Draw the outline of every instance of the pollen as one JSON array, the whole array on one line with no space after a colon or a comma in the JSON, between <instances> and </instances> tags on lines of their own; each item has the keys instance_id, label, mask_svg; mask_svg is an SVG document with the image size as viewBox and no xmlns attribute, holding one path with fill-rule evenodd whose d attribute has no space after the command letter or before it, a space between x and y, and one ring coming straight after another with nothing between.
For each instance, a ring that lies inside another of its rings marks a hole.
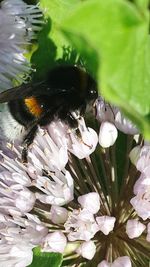
<instances>
[{"instance_id":1,"label":"pollen","mask_svg":"<svg viewBox=\"0 0 150 267\"><path fill-rule=\"evenodd\" d=\"M27 107L30 113L36 117L39 117L41 114L43 110L42 109L42 108L38 102L35 97L29 97L31 98L26 98L25 100L25 104Z\"/></svg>"}]
</instances>

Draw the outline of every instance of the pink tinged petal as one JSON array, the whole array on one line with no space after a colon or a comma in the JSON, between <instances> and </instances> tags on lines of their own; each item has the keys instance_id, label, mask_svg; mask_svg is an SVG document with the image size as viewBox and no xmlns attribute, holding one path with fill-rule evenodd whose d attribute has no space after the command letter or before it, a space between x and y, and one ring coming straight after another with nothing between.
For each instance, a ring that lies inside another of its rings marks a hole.
<instances>
[{"instance_id":1,"label":"pink tinged petal","mask_svg":"<svg viewBox=\"0 0 150 267\"><path fill-rule=\"evenodd\" d=\"M98 141L98 137L96 132L91 128L88 128L82 132L81 133L81 139L76 135L72 132L71 131L70 136L72 141L71 148L69 148L69 151L80 159L82 159L88 156L92 153L93 153L97 145Z\"/></svg>"},{"instance_id":2,"label":"pink tinged petal","mask_svg":"<svg viewBox=\"0 0 150 267\"><path fill-rule=\"evenodd\" d=\"M88 211L84 209L85 210L73 210L73 212L70 212L67 220L64 226L67 233L68 231L68 237L69 241L82 240L89 241L93 236L94 238L95 233L99 231L99 228L94 218L93 214Z\"/></svg>"},{"instance_id":3,"label":"pink tinged petal","mask_svg":"<svg viewBox=\"0 0 150 267\"><path fill-rule=\"evenodd\" d=\"M140 157L136 165L137 169L142 172L144 172L145 168L150 165L150 146L148 145L144 145L146 146L143 146L140 153Z\"/></svg>"},{"instance_id":4,"label":"pink tinged petal","mask_svg":"<svg viewBox=\"0 0 150 267\"><path fill-rule=\"evenodd\" d=\"M12 178L15 182L20 184L24 186L30 186L31 185L31 181L27 174L24 172L19 171L21 172L17 173L12 173Z\"/></svg>"},{"instance_id":5,"label":"pink tinged petal","mask_svg":"<svg viewBox=\"0 0 150 267\"><path fill-rule=\"evenodd\" d=\"M143 174L145 177L143 184L148 185L150 185L150 164L144 169Z\"/></svg>"},{"instance_id":6,"label":"pink tinged petal","mask_svg":"<svg viewBox=\"0 0 150 267\"><path fill-rule=\"evenodd\" d=\"M127 256L122 256L124 257L119 257L112 263L111 267L132 267L130 258Z\"/></svg>"},{"instance_id":7,"label":"pink tinged petal","mask_svg":"<svg viewBox=\"0 0 150 267\"><path fill-rule=\"evenodd\" d=\"M65 223L68 217L68 210L65 208L54 205L51 206L50 214L50 218L53 223L57 224L61 224Z\"/></svg>"},{"instance_id":8,"label":"pink tinged petal","mask_svg":"<svg viewBox=\"0 0 150 267\"><path fill-rule=\"evenodd\" d=\"M99 263L97 267L111 267L111 264L109 263L105 260L103 260L103 261Z\"/></svg>"},{"instance_id":9,"label":"pink tinged petal","mask_svg":"<svg viewBox=\"0 0 150 267\"><path fill-rule=\"evenodd\" d=\"M78 201L80 204L82 208L86 209L93 214L95 214L99 211L100 207L100 199L99 194L95 192L91 192L91 193L86 194L79 197L78 196Z\"/></svg>"},{"instance_id":10,"label":"pink tinged petal","mask_svg":"<svg viewBox=\"0 0 150 267\"><path fill-rule=\"evenodd\" d=\"M42 251L47 252L56 252L63 253L65 248L67 244L67 240L64 234L60 231L55 231L55 232L48 234L44 240L44 242L43 246Z\"/></svg>"},{"instance_id":11,"label":"pink tinged petal","mask_svg":"<svg viewBox=\"0 0 150 267\"><path fill-rule=\"evenodd\" d=\"M96 116L97 120L101 122L105 121L114 122L114 114L112 106L104 101L101 97L99 97L96 102L96 110L97 108L96 114L97 114Z\"/></svg>"},{"instance_id":12,"label":"pink tinged petal","mask_svg":"<svg viewBox=\"0 0 150 267\"><path fill-rule=\"evenodd\" d=\"M134 197L130 200L130 202L136 211L139 216L144 220L148 219L149 217L150 219L150 191L148 192L144 191L146 192L141 192L139 193Z\"/></svg>"},{"instance_id":13,"label":"pink tinged petal","mask_svg":"<svg viewBox=\"0 0 150 267\"><path fill-rule=\"evenodd\" d=\"M101 126L100 127L99 138L99 142L102 147L105 148L112 146L115 142L117 138L118 134L118 132L116 128L113 123L107 122L102 122Z\"/></svg>"},{"instance_id":14,"label":"pink tinged petal","mask_svg":"<svg viewBox=\"0 0 150 267\"><path fill-rule=\"evenodd\" d=\"M50 174L53 180L52 182L49 178L45 177L38 176L36 180L34 181L37 188L38 188L44 193L36 193L36 198L40 200L41 202L53 205L57 205L61 206L66 204L72 200L73 200L74 196L73 194L74 190L74 187L73 180L69 172L64 170L64 173L58 171L58 173L56 170L55 174Z\"/></svg>"},{"instance_id":15,"label":"pink tinged petal","mask_svg":"<svg viewBox=\"0 0 150 267\"><path fill-rule=\"evenodd\" d=\"M150 189L150 178L148 175L147 178L144 173L142 173L139 178L136 182L134 186L134 194L143 193L145 193L149 191ZM147 174L149 175L150 171L150 167L147 168L148 173Z\"/></svg>"},{"instance_id":16,"label":"pink tinged petal","mask_svg":"<svg viewBox=\"0 0 150 267\"><path fill-rule=\"evenodd\" d=\"M107 235L113 230L116 219L115 217L105 216L99 216L101 217L96 217L96 220L98 224L99 228L100 232L101 231L106 235Z\"/></svg>"},{"instance_id":17,"label":"pink tinged petal","mask_svg":"<svg viewBox=\"0 0 150 267\"><path fill-rule=\"evenodd\" d=\"M132 163L136 166L137 163L140 156L141 147L139 146L137 146L133 148L130 152L129 156Z\"/></svg>"},{"instance_id":18,"label":"pink tinged petal","mask_svg":"<svg viewBox=\"0 0 150 267\"><path fill-rule=\"evenodd\" d=\"M129 134L134 135L138 133L138 131L136 127L134 127L136 126L132 124L132 122L127 119L122 115L120 111L118 111L115 116L115 126L121 131L127 134Z\"/></svg>"},{"instance_id":19,"label":"pink tinged petal","mask_svg":"<svg viewBox=\"0 0 150 267\"><path fill-rule=\"evenodd\" d=\"M18 171L20 172L2 171L0 174L0 180L2 180L6 183L11 184L19 184L23 186L29 186L31 185L31 181L27 174L24 172L20 170Z\"/></svg>"},{"instance_id":20,"label":"pink tinged petal","mask_svg":"<svg viewBox=\"0 0 150 267\"><path fill-rule=\"evenodd\" d=\"M19 243L21 244L12 245L12 246L9 250L6 255L6 257L4 257L4 253L0 258L0 266L5 266L10 267L14 266L15 267L25 267L31 264L32 262L33 256L32 247L27 243Z\"/></svg>"},{"instance_id":21,"label":"pink tinged petal","mask_svg":"<svg viewBox=\"0 0 150 267\"><path fill-rule=\"evenodd\" d=\"M68 126L66 124L59 120L54 120L54 121L50 123L47 127L47 129L52 139L56 144L59 148L63 146L66 147L67 147L67 141L68 137L67 136Z\"/></svg>"},{"instance_id":22,"label":"pink tinged petal","mask_svg":"<svg viewBox=\"0 0 150 267\"><path fill-rule=\"evenodd\" d=\"M96 252L96 247L93 241L86 241L88 242L83 242L77 250L76 249L77 254L81 255L82 257L87 259L90 260L93 258Z\"/></svg>"},{"instance_id":23,"label":"pink tinged petal","mask_svg":"<svg viewBox=\"0 0 150 267\"><path fill-rule=\"evenodd\" d=\"M48 127L48 131L50 135L59 148L60 147L68 148L68 150L79 158L84 158L91 154L94 151L98 141L98 138L96 133L93 129L89 128L86 127L83 117L79 118L75 111L72 115L78 120L80 135L81 133L81 138L79 138L74 130L70 129L69 129L68 125L65 124L58 120L51 123Z\"/></svg>"},{"instance_id":24,"label":"pink tinged petal","mask_svg":"<svg viewBox=\"0 0 150 267\"><path fill-rule=\"evenodd\" d=\"M147 234L146 239L149 243L150 241L150 223L148 223L147 228Z\"/></svg>"},{"instance_id":25,"label":"pink tinged petal","mask_svg":"<svg viewBox=\"0 0 150 267\"><path fill-rule=\"evenodd\" d=\"M131 239L139 237L145 229L146 227L145 225L140 222L136 219L131 219L133 220L128 220L126 226L126 232L130 239L131 237Z\"/></svg>"},{"instance_id":26,"label":"pink tinged petal","mask_svg":"<svg viewBox=\"0 0 150 267\"><path fill-rule=\"evenodd\" d=\"M67 147L62 145L61 147L58 147L52 139L46 129L43 129L39 128L38 131L38 133L31 148L31 152L30 150L28 154L29 162L29 164L31 160L31 163L38 169L46 169L46 166L49 170L53 170L57 169L62 170L65 166L68 160L68 158Z\"/></svg>"},{"instance_id":27,"label":"pink tinged petal","mask_svg":"<svg viewBox=\"0 0 150 267\"><path fill-rule=\"evenodd\" d=\"M15 204L18 209L22 212L28 212L32 210L34 206L36 198L35 199L35 194L28 190L29 189L23 189L25 190L21 190L18 194L17 198L15 200Z\"/></svg>"}]
</instances>

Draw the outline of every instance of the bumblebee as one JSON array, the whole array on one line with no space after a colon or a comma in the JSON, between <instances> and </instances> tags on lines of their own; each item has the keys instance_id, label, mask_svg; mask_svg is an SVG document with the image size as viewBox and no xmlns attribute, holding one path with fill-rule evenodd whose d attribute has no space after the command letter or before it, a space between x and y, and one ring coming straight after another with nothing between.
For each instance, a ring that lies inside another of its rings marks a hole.
<instances>
[{"instance_id":1,"label":"bumblebee","mask_svg":"<svg viewBox=\"0 0 150 267\"><path fill-rule=\"evenodd\" d=\"M76 66L58 66L50 71L46 80L41 82L24 84L20 86L6 90L0 94L0 103L8 102L5 105L5 111L2 113L0 121L2 130L7 139L11 141L16 139L20 139L23 145L22 156L23 162L27 162L27 154L28 148L33 141L39 126L45 126L51 122L54 118L58 118L68 124L70 128L78 129L78 120L72 115L77 109L80 115L84 115L88 104L90 103L94 103L98 95L96 82L87 72Z\"/></svg>"}]
</instances>

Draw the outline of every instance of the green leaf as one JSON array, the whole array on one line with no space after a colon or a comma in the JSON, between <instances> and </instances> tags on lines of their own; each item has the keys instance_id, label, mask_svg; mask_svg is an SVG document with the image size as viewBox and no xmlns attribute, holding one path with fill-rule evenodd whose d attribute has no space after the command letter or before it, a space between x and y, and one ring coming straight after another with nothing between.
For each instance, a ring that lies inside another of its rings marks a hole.
<instances>
[{"instance_id":1,"label":"green leaf","mask_svg":"<svg viewBox=\"0 0 150 267\"><path fill-rule=\"evenodd\" d=\"M32 56L31 61L34 68L35 65L36 71L33 78L37 79L44 79L48 71L56 65L60 63L65 64L74 64L78 59L77 54L73 48L71 47L69 42L65 39L60 30L60 28L62 21L80 1L78 0L55 0L49 1L45 0L41 0L40 5L44 13L45 21L45 25L44 23L43 29L39 34L38 43L38 47Z\"/></svg>"},{"instance_id":2,"label":"green leaf","mask_svg":"<svg viewBox=\"0 0 150 267\"><path fill-rule=\"evenodd\" d=\"M138 6L143 9L145 10L148 6L149 2L149 0L135 0L135 2L137 5Z\"/></svg>"},{"instance_id":3,"label":"green leaf","mask_svg":"<svg viewBox=\"0 0 150 267\"><path fill-rule=\"evenodd\" d=\"M138 126L144 133L146 138L150 138L150 123L148 114L150 113L150 95L149 91L150 79L150 45L148 33L148 11L141 9L135 5L122 0L109 0L105 1L101 0L87 0L76 8L62 24L62 31L71 43L80 51L84 50L86 45L93 48L98 57L99 67L97 71L98 75L98 79L100 87L100 91L107 100L119 105L122 109ZM88 60L90 57L90 52L87 58ZM93 66L93 62L91 60L91 67ZM83 38L84 40L84 47L83 44Z\"/></svg>"},{"instance_id":4,"label":"green leaf","mask_svg":"<svg viewBox=\"0 0 150 267\"><path fill-rule=\"evenodd\" d=\"M60 267L62 262L62 254L58 253L51 253L41 252L39 247L38 247L34 249L33 248L33 253L34 253L33 257L33 261L31 265L28 267Z\"/></svg>"}]
</instances>

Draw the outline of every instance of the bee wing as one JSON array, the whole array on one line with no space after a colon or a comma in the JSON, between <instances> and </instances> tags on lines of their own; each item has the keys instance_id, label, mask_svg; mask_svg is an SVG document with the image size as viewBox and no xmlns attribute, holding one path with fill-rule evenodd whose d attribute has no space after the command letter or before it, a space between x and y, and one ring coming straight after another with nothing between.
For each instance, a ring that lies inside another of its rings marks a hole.
<instances>
[{"instance_id":1,"label":"bee wing","mask_svg":"<svg viewBox=\"0 0 150 267\"><path fill-rule=\"evenodd\" d=\"M25 84L21 85L17 87L11 88L0 93L0 103L6 102L10 102L9 101L21 98L25 98L26 96L30 96L34 94L35 88L36 88L35 85L31 84Z\"/></svg>"},{"instance_id":2,"label":"bee wing","mask_svg":"<svg viewBox=\"0 0 150 267\"><path fill-rule=\"evenodd\" d=\"M41 81L43 82L33 83L23 84L23 85L6 90L5 91L0 93L0 103L8 102L14 100L22 98L24 98L32 96L48 95L51 96L57 94L65 94L66 92L66 90L65 89L53 88L49 88L45 81Z\"/></svg>"}]
</instances>

